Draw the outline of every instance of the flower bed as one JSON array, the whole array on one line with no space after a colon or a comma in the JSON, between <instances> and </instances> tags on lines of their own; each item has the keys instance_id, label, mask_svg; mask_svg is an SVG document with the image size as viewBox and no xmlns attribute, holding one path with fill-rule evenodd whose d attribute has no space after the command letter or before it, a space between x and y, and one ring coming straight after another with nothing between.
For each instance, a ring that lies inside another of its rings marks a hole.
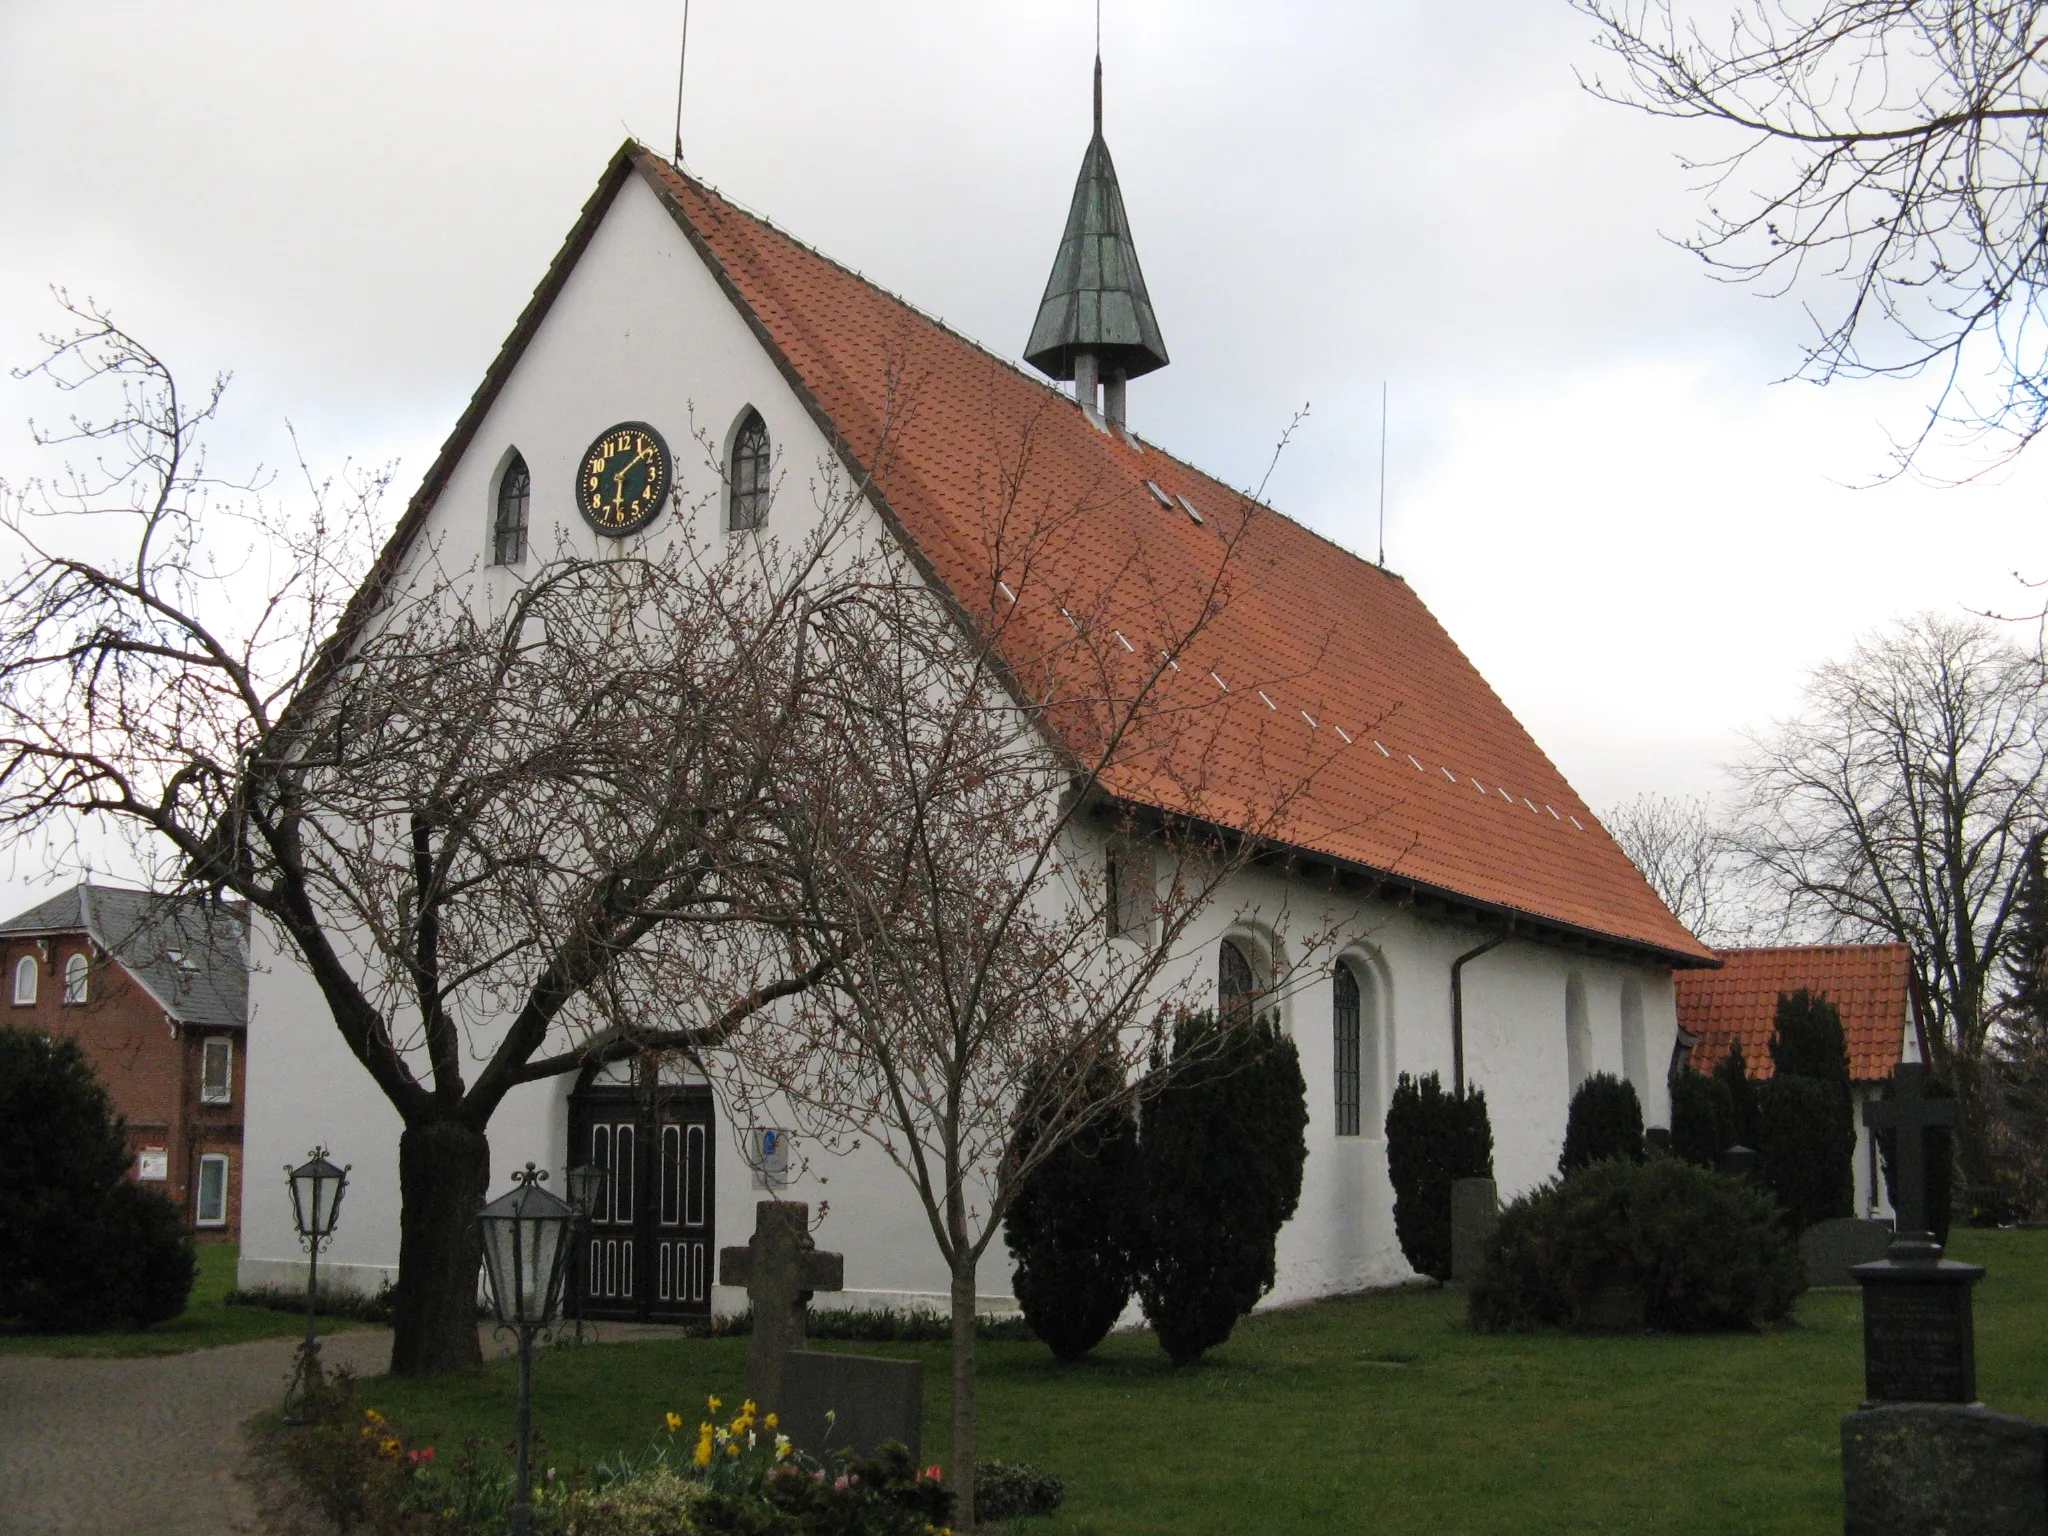
<instances>
[{"instance_id":1,"label":"flower bed","mask_svg":"<svg viewBox=\"0 0 2048 1536\"><path fill-rule=\"evenodd\" d=\"M645 1452L563 1472L549 1465L537 1434L531 1463L538 1469L531 1494L536 1528L550 1536L945 1536L953 1502L938 1465L918 1469L901 1445L884 1445L872 1459L837 1451L822 1463L796 1450L771 1415L747 1401L730 1419L720 1419L722 1401L713 1396L695 1427L671 1410ZM473 1439L450 1455L416 1444L388 1417L357 1402L353 1377L344 1369L335 1371L308 1400L309 1424L280 1437L277 1452L313 1499L338 1526L390 1536L494 1536L507 1525L514 1489L507 1464ZM986 1463L976 1469L984 1519L1051 1512L1062 1498L1059 1481L1028 1467Z\"/></svg>"}]
</instances>

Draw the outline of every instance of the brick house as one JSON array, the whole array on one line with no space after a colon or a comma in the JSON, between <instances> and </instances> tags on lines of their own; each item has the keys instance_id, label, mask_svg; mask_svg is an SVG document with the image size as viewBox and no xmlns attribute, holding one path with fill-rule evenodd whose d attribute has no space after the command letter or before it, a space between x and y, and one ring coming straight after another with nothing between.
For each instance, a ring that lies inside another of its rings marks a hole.
<instances>
[{"instance_id":1,"label":"brick house","mask_svg":"<svg viewBox=\"0 0 2048 1536\"><path fill-rule=\"evenodd\" d=\"M1769 1048L1779 996L1803 989L1823 995L1837 1007L1844 1030L1857 1123L1858 1146L1855 1162L1855 1205L1861 1216L1890 1215L1881 1177L1875 1136L1864 1120L1864 1108L1877 1097L1899 1062L1920 1060L1921 1025L1916 1017L1912 950L1899 943L1782 946L1720 949L1721 970L1682 972L1675 982L1680 1054L1674 1064L1710 1073L1739 1043L1750 1077L1767 1081L1774 1072Z\"/></svg>"},{"instance_id":2,"label":"brick house","mask_svg":"<svg viewBox=\"0 0 2048 1536\"><path fill-rule=\"evenodd\" d=\"M247 1003L246 921L240 910L83 882L0 925L0 1005L8 1022L75 1039L82 1045L127 1125L132 1177L166 1189L199 1239L236 1240L240 1229Z\"/></svg>"}]
</instances>

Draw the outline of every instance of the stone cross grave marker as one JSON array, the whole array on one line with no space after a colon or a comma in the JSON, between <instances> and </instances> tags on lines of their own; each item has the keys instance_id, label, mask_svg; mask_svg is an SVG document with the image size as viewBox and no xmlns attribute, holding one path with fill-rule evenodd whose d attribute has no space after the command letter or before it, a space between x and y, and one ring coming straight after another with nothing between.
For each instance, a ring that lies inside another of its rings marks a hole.
<instances>
[{"instance_id":1,"label":"stone cross grave marker","mask_svg":"<svg viewBox=\"0 0 2048 1536\"><path fill-rule=\"evenodd\" d=\"M1935 1126L1954 1126L1958 1110L1954 1100L1932 1099L1925 1096L1925 1067L1918 1063L1900 1063L1895 1072L1895 1097L1890 1101L1873 1101L1865 1105L1865 1122L1873 1128L1894 1130L1896 1136L1893 1163L1899 1198L1892 1257L1924 1256L1925 1250L1935 1247L1927 1214L1925 1169L1926 1131ZM1901 1251L1906 1244L1912 1245L1912 1254Z\"/></svg>"},{"instance_id":2,"label":"stone cross grave marker","mask_svg":"<svg viewBox=\"0 0 2048 1536\"><path fill-rule=\"evenodd\" d=\"M845 1283L843 1255L816 1250L810 1234L807 1203L763 1200L756 1205L756 1226L752 1240L745 1247L725 1247L720 1254L720 1283L746 1288L752 1305L753 1323L747 1354L747 1392L763 1414L783 1411L783 1377L787 1354L806 1345L808 1301L816 1291L840 1291Z\"/></svg>"}]
</instances>

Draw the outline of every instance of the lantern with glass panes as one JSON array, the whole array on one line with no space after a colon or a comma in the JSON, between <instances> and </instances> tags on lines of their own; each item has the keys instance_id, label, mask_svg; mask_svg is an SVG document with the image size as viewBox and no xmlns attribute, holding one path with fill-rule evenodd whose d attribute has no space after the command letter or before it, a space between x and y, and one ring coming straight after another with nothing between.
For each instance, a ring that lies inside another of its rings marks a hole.
<instances>
[{"instance_id":1,"label":"lantern with glass panes","mask_svg":"<svg viewBox=\"0 0 2048 1536\"><path fill-rule=\"evenodd\" d=\"M306 1329L286 1398L286 1414L289 1422L303 1422L307 1393L320 1383L319 1346L316 1328L318 1253L333 1237L350 1168L333 1165L324 1146L315 1146L302 1166L286 1169L295 1231L309 1253Z\"/></svg>"},{"instance_id":2,"label":"lantern with glass panes","mask_svg":"<svg viewBox=\"0 0 2048 1536\"><path fill-rule=\"evenodd\" d=\"M481 1208L478 1218L493 1310L499 1326L516 1331L519 1350L519 1387L516 1416L513 1536L532 1536L531 1488L528 1463L531 1426L531 1362L534 1337L550 1328L558 1314L575 1214L567 1204L539 1187L548 1175L530 1163L513 1177L516 1188Z\"/></svg>"},{"instance_id":3,"label":"lantern with glass panes","mask_svg":"<svg viewBox=\"0 0 2048 1536\"><path fill-rule=\"evenodd\" d=\"M597 1164L585 1163L568 1168L565 1178L569 1204L575 1217L569 1261L574 1298L575 1338L580 1345L584 1340L584 1306L589 1268L585 1244L590 1225L606 1186L607 1171Z\"/></svg>"}]
</instances>

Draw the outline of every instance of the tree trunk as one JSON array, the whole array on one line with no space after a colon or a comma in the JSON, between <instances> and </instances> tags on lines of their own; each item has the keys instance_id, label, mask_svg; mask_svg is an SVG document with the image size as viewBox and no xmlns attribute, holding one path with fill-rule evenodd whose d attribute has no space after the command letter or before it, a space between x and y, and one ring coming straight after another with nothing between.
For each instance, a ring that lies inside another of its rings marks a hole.
<instances>
[{"instance_id":1,"label":"tree trunk","mask_svg":"<svg viewBox=\"0 0 2048 1536\"><path fill-rule=\"evenodd\" d=\"M399 1280L396 1288L391 1373L403 1376L423 1376L478 1368L482 1362L476 1314L481 1247L476 1215L489 1183L488 1137L454 1120L431 1120L408 1125L400 1137L401 1235Z\"/></svg>"},{"instance_id":2,"label":"tree trunk","mask_svg":"<svg viewBox=\"0 0 2048 1536\"><path fill-rule=\"evenodd\" d=\"M957 1245L951 1288L952 1354L951 1395L951 1442L952 1474L949 1480L956 1497L952 1529L962 1536L971 1536L976 1529L973 1491L975 1456L976 1377L975 1373L976 1267L964 1244Z\"/></svg>"}]
</instances>

